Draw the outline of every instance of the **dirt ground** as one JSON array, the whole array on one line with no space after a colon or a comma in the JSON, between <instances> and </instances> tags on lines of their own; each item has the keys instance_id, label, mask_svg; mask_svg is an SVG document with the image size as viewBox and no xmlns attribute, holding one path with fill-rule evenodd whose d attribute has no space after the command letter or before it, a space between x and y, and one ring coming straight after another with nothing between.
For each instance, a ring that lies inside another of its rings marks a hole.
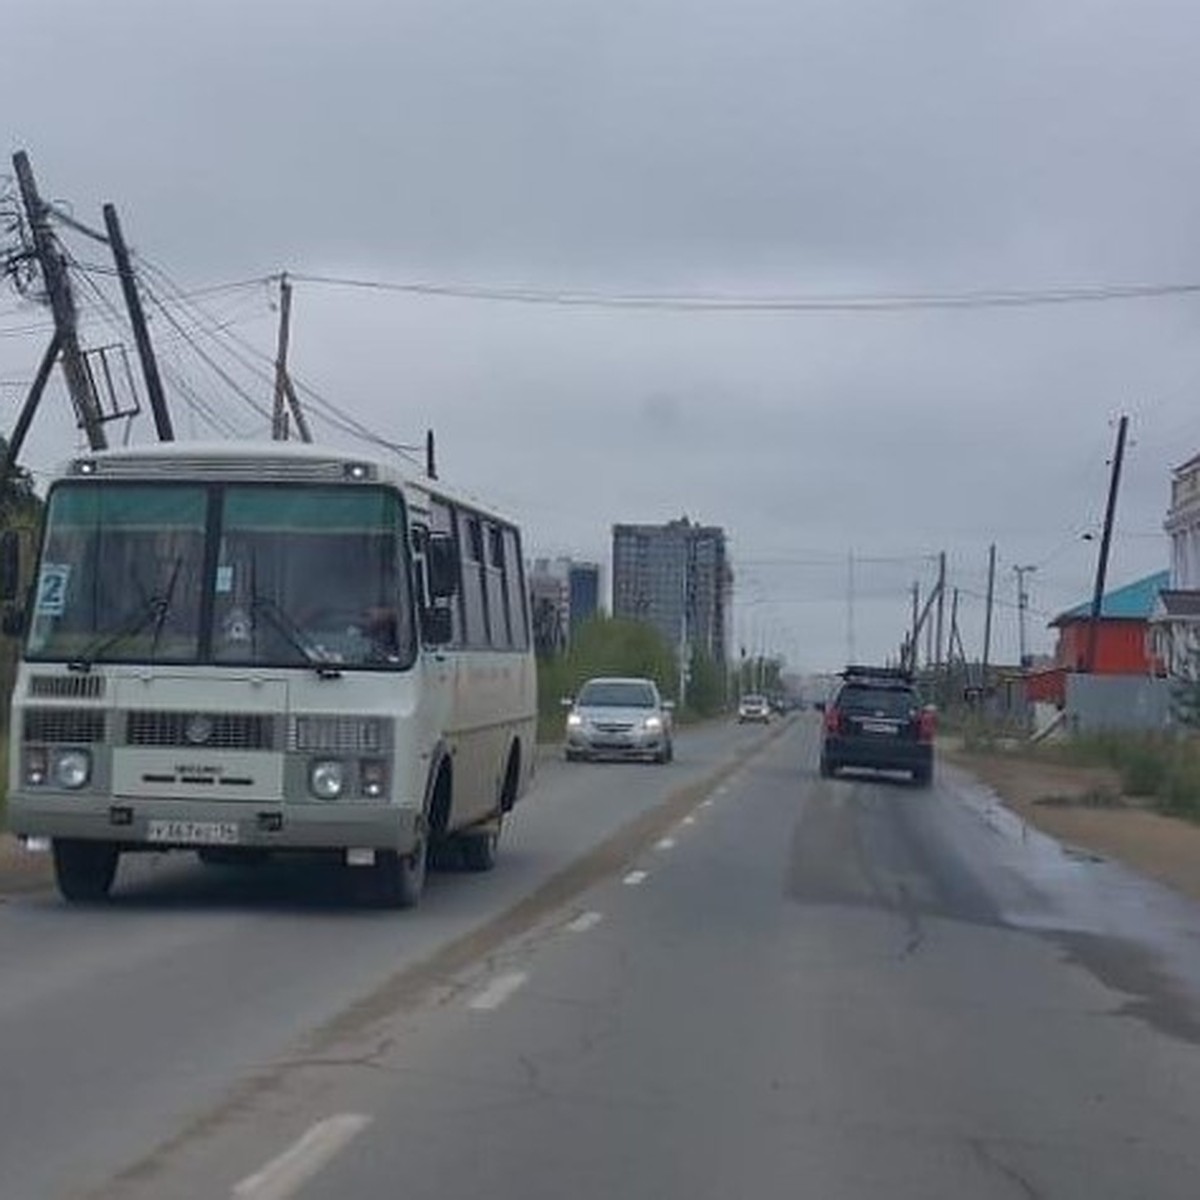
<instances>
[{"instance_id":1,"label":"dirt ground","mask_svg":"<svg viewBox=\"0 0 1200 1200\"><path fill-rule=\"evenodd\" d=\"M1155 813L1134 800L1120 799L1117 806L1099 807L1083 802L1097 792L1120 798L1120 787L1116 774L1104 768L1075 767L1023 759L1015 755L973 754L949 746L942 751L945 758L975 775L994 790L1006 804L1037 828L1059 840L1120 862L1200 901L1200 825Z\"/></svg>"}]
</instances>

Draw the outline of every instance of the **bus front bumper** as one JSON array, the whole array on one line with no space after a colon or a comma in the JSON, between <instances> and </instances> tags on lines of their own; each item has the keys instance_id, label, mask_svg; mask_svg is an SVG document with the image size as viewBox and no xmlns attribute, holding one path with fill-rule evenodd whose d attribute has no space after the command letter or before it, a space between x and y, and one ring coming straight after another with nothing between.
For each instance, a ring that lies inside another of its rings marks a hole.
<instances>
[{"instance_id":1,"label":"bus front bumper","mask_svg":"<svg viewBox=\"0 0 1200 1200\"><path fill-rule=\"evenodd\" d=\"M15 792L9 796L7 822L10 832L21 838L77 839L118 843L125 849L170 849L220 846L275 850L322 850L373 849L412 853L424 831L424 819L419 805L369 804L333 801L326 803L219 803L173 799L93 797Z\"/></svg>"}]
</instances>

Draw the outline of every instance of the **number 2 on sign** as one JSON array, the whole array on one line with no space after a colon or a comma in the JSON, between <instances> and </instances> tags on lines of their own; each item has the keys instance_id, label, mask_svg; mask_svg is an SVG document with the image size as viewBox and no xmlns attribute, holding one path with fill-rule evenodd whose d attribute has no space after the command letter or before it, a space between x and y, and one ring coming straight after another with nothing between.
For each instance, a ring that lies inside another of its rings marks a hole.
<instances>
[{"instance_id":1,"label":"number 2 on sign","mask_svg":"<svg viewBox=\"0 0 1200 1200\"><path fill-rule=\"evenodd\" d=\"M65 610L67 586L71 569L70 565L43 564L39 576L36 609L36 615L54 617L61 616Z\"/></svg>"}]
</instances>

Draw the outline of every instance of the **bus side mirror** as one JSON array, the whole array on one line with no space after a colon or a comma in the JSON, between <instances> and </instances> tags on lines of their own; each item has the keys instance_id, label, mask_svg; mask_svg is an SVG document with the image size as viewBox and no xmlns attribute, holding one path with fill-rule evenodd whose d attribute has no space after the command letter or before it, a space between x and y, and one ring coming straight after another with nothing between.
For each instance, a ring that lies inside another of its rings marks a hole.
<instances>
[{"instance_id":1,"label":"bus side mirror","mask_svg":"<svg viewBox=\"0 0 1200 1200\"><path fill-rule=\"evenodd\" d=\"M10 602L17 598L20 587L21 566L20 539L16 531L6 529L0 537L0 601Z\"/></svg>"},{"instance_id":2,"label":"bus side mirror","mask_svg":"<svg viewBox=\"0 0 1200 1200\"><path fill-rule=\"evenodd\" d=\"M443 533L431 533L426 548L426 559L430 598L434 600L443 600L451 598L456 594L458 586L458 566L455 542L451 535Z\"/></svg>"},{"instance_id":3,"label":"bus side mirror","mask_svg":"<svg viewBox=\"0 0 1200 1200\"><path fill-rule=\"evenodd\" d=\"M452 612L450 608L445 606L438 606L426 610L422 617L422 626L424 641L430 646L443 646L449 644L453 639L453 631Z\"/></svg>"}]
</instances>

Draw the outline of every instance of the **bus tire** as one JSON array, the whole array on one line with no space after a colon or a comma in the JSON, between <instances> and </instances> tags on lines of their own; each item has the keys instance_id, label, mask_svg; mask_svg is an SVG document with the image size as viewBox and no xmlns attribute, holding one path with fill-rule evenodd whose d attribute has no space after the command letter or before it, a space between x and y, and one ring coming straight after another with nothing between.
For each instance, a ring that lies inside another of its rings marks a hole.
<instances>
[{"instance_id":1,"label":"bus tire","mask_svg":"<svg viewBox=\"0 0 1200 1200\"><path fill-rule=\"evenodd\" d=\"M395 851L377 851L375 864L364 871L369 901L378 907L397 909L413 909L419 902L423 891L427 871L428 841L423 835L410 854L402 855Z\"/></svg>"},{"instance_id":2,"label":"bus tire","mask_svg":"<svg viewBox=\"0 0 1200 1200\"><path fill-rule=\"evenodd\" d=\"M54 869L57 888L64 899L73 904L99 903L108 897L115 875L119 859L119 851L116 845L104 842L55 838L52 845Z\"/></svg>"},{"instance_id":3,"label":"bus tire","mask_svg":"<svg viewBox=\"0 0 1200 1200\"><path fill-rule=\"evenodd\" d=\"M468 833L460 836L459 843L462 864L467 871L482 873L492 870L496 865L500 832L500 827L482 833Z\"/></svg>"}]
</instances>

